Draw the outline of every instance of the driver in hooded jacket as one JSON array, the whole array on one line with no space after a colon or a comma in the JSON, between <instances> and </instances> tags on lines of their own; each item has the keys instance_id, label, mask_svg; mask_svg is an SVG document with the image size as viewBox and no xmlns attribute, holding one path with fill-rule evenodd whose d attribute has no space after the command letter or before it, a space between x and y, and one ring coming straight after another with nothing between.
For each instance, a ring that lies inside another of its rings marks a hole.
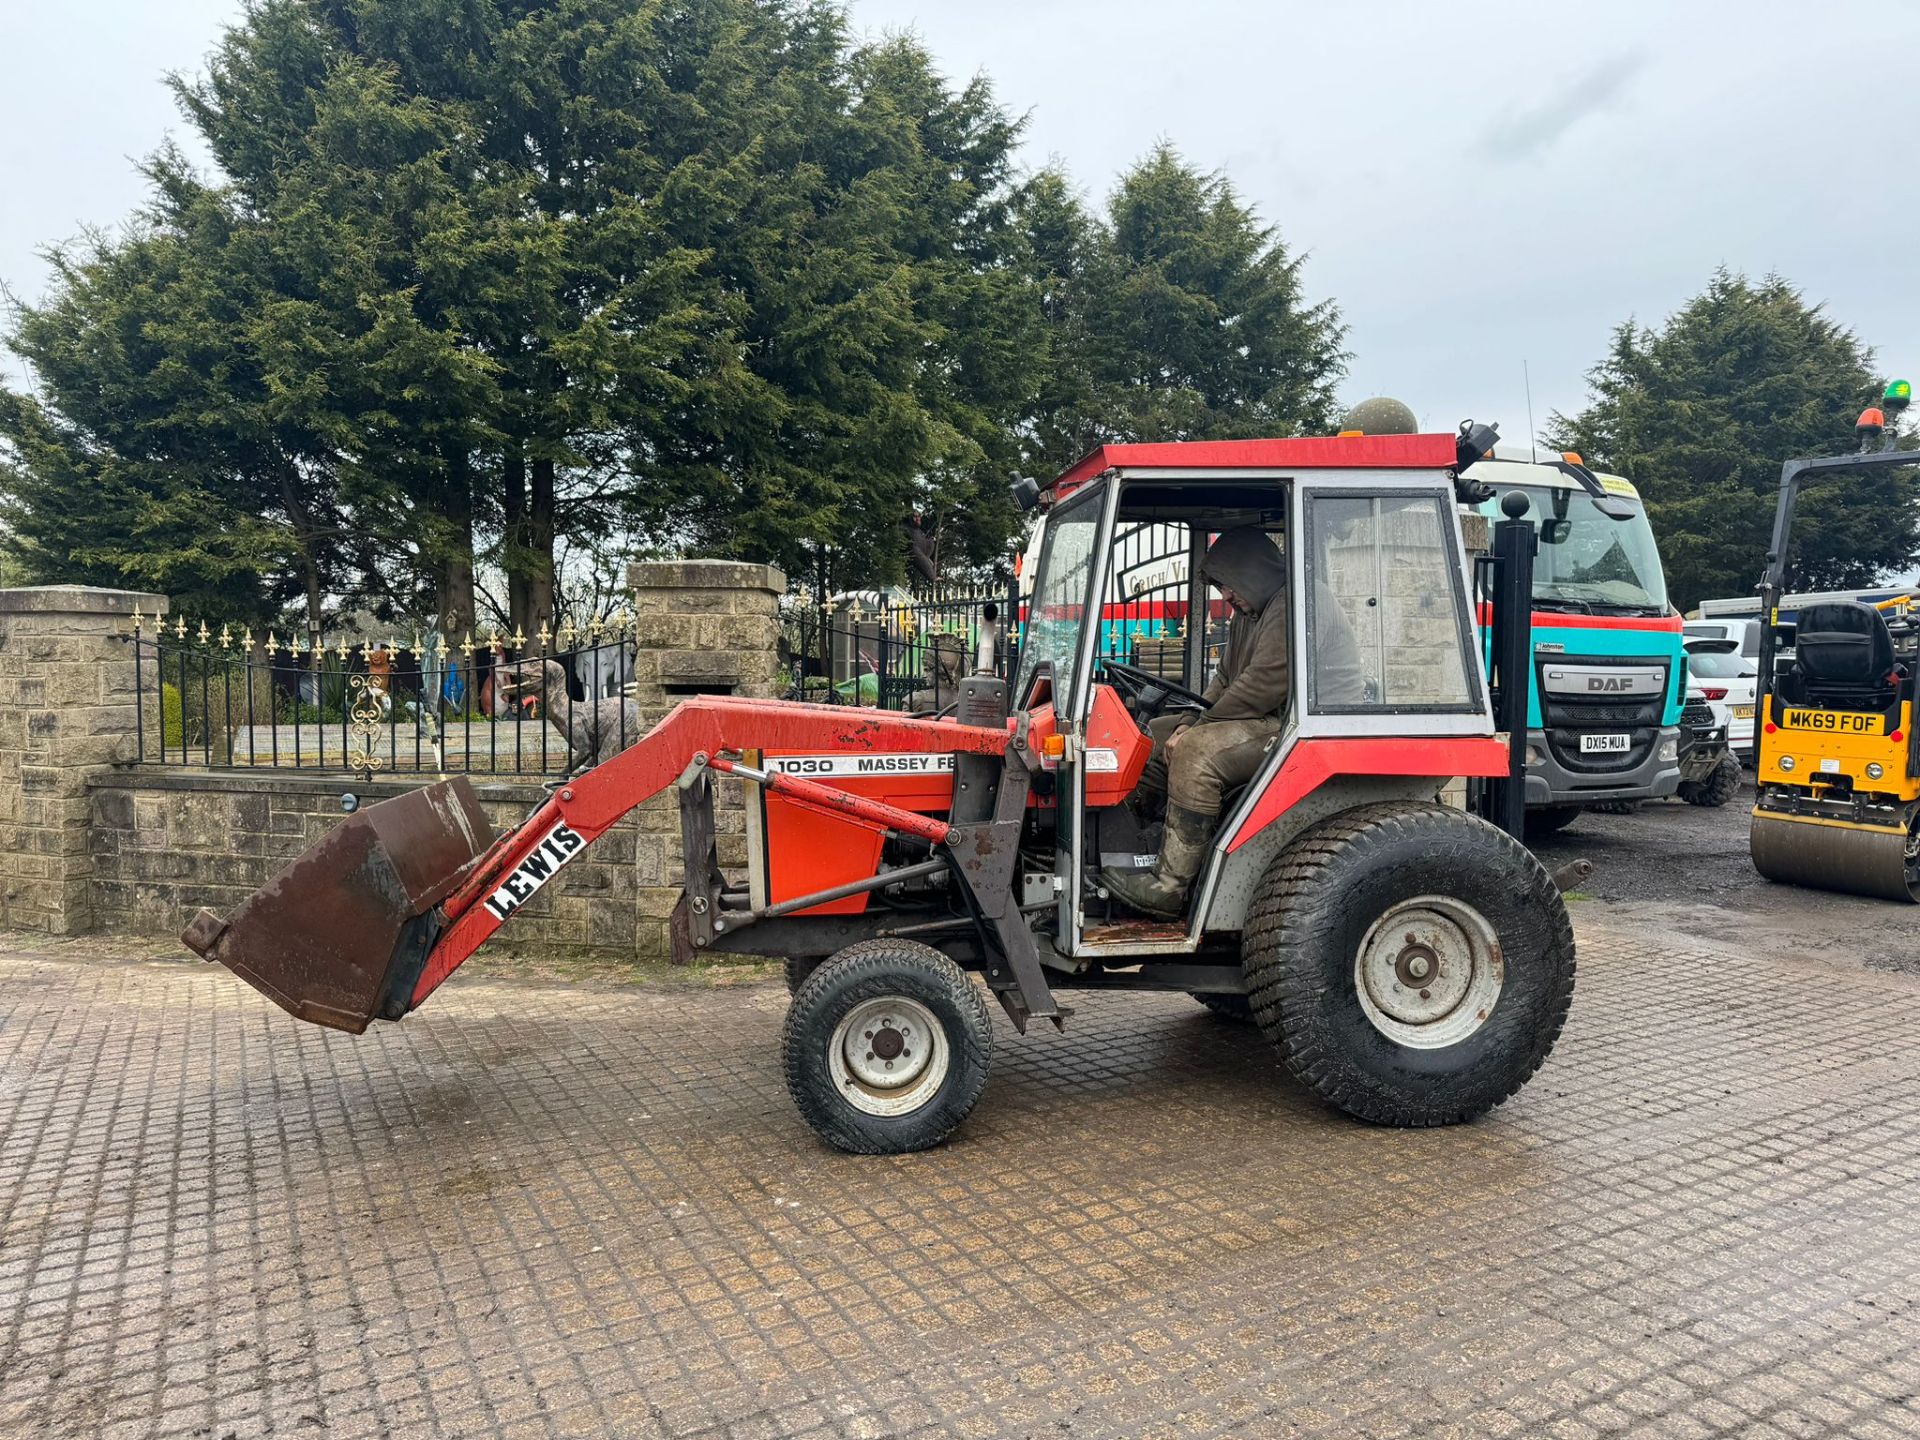
<instances>
[{"instance_id":1,"label":"driver in hooded jacket","mask_svg":"<svg viewBox=\"0 0 1920 1440\"><path fill-rule=\"evenodd\" d=\"M1155 745L1132 803L1137 807L1163 793L1168 803L1158 863L1149 871L1105 869L1100 879L1110 892L1138 910L1161 917L1178 916L1212 839L1227 792L1251 780L1280 732L1291 686L1290 625L1286 561L1271 539L1259 527L1243 526L1220 533L1207 552L1203 575L1231 606L1227 645L1218 673L1203 693L1208 709L1156 718L1149 726ZM1336 605L1316 607L1329 612L1316 639L1323 693L1331 686L1359 693L1361 669L1357 650Z\"/></svg>"}]
</instances>

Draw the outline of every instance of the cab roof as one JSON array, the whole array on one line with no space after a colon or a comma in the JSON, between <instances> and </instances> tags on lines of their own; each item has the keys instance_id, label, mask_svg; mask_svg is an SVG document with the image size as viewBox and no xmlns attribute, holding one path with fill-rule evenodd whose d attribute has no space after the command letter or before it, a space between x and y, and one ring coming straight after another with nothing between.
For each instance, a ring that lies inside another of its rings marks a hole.
<instances>
[{"instance_id":1,"label":"cab roof","mask_svg":"<svg viewBox=\"0 0 1920 1440\"><path fill-rule=\"evenodd\" d=\"M1368 469L1451 470L1457 462L1456 436L1446 434L1349 436L1104 445L1091 451L1053 481L1048 490L1056 500L1109 470L1245 469L1249 470Z\"/></svg>"}]
</instances>

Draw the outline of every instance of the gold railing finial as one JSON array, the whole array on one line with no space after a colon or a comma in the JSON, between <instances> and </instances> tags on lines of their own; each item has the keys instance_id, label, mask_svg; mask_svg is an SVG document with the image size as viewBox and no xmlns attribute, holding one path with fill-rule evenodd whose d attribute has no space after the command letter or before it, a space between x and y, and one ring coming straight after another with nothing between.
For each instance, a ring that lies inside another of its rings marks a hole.
<instances>
[{"instance_id":1,"label":"gold railing finial","mask_svg":"<svg viewBox=\"0 0 1920 1440\"><path fill-rule=\"evenodd\" d=\"M551 647L552 633L547 622L543 620L535 637L538 644L540 654L544 655L550 652Z\"/></svg>"},{"instance_id":2,"label":"gold railing finial","mask_svg":"<svg viewBox=\"0 0 1920 1440\"><path fill-rule=\"evenodd\" d=\"M175 636L177 640L184 640L187 633L187 627L184 615L181 615L177 620L175 628Z\"/></svg>"},{"instance_id":3,"label":"gold railing finial","mask_svg":"<svg viewBox=\"0 0 1920 1440\"><path fill-rule=\"evenodd\" d=\"M516 626L515 632L512 638L512 643L516 651L524 655L526 646L526 637L523 627Z\"/></svg>"},{"instance_id":4,"label":"gold railing finial","mask_svg":"<svg viewBox=\"0 0 1920 1440\"><path fill-rule=\"evenodd\" d=\"M565 620L558 633L562 650L570 651L575 648L579 632L570 617Z\"/></svg>"},{"instance_id":5,"label":"gold railing finial","mask_svg":"<svg viewBox=\"0 0 1920 1440\"><path fill-rule=\"evenodd\" d=\"M476 647L470 629L466 634L459 648L463 656L470 660Z\"/></svg>"}]
</instances>

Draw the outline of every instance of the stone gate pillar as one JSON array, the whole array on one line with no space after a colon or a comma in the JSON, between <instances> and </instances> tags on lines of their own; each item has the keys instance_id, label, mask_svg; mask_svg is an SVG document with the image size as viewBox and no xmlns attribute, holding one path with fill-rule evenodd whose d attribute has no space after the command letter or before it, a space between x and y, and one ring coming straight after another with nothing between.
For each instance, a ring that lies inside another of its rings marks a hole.
<instances>
[{"instance_id":1,"label":"stone gate pillar","mask_svg":"<svg viewBox=\"0 0 1920 1440\"><path fill-rule=\"evenodd\" d=\"M168 606L164 597L139 592L63 585L0 590L0 925L66 935L92 929L89 779L108 765L133 757L137 722L134 647L129 637L134 610L157 618Z\"/></svg>"},{"instance_id":2,"label":"stone gate pillar","mask_svg":"<svg viewBox=\"0 0 1920 1440\"><path fill-rule=\"evenodd\" d=\"M786 588L786 576L772 565L719 560L678 560L634 563L627 575L634 592L637 627L634 690L643 727L651 726L683 698L709 693L772 699L778 686L778 603ZM677 799L671 791L641 806L636 847L637 906L635 948L641 958L661 959L669 955L668 922L683 880ZM743 816L733 784L718 789L715 818L719 859L725 869L746 865Z\"/></svg>"}]
</instances>

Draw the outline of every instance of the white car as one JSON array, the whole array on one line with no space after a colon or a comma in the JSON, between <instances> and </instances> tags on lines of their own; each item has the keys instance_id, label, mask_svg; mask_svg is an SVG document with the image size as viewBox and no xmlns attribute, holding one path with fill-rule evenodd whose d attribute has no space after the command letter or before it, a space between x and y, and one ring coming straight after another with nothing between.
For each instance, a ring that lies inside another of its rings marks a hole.
<instances>
[{"instance_id":1,"label":"white car","mask_svg":"<svg viewBox=\"0 0 1920 1440\"><path fill-rule=\"evenodd\" d=\"M1690 649L1700 642L1732 641L1736 650L1750 659L1757 659L1759 651L1760 625L1756 618L1730 616L1717 618L1689 619L1683 623L1683 643Z\"/></svg>"},{"instance_id":2,"label":"white car","mask_svg":"<svg viewBox=\"0 0 1920 1440\"><path fill-rule=\"evenodd\" d=\"M1687 643L1689 673L1691 685L1699 688L1718 719L1727 724L1730 749L1745 763L1752 764L1754 752L1754 731L1758 668L1756 658L1740 653L1738 640L1700 640Z\"/></svg>"}]
</instances>

